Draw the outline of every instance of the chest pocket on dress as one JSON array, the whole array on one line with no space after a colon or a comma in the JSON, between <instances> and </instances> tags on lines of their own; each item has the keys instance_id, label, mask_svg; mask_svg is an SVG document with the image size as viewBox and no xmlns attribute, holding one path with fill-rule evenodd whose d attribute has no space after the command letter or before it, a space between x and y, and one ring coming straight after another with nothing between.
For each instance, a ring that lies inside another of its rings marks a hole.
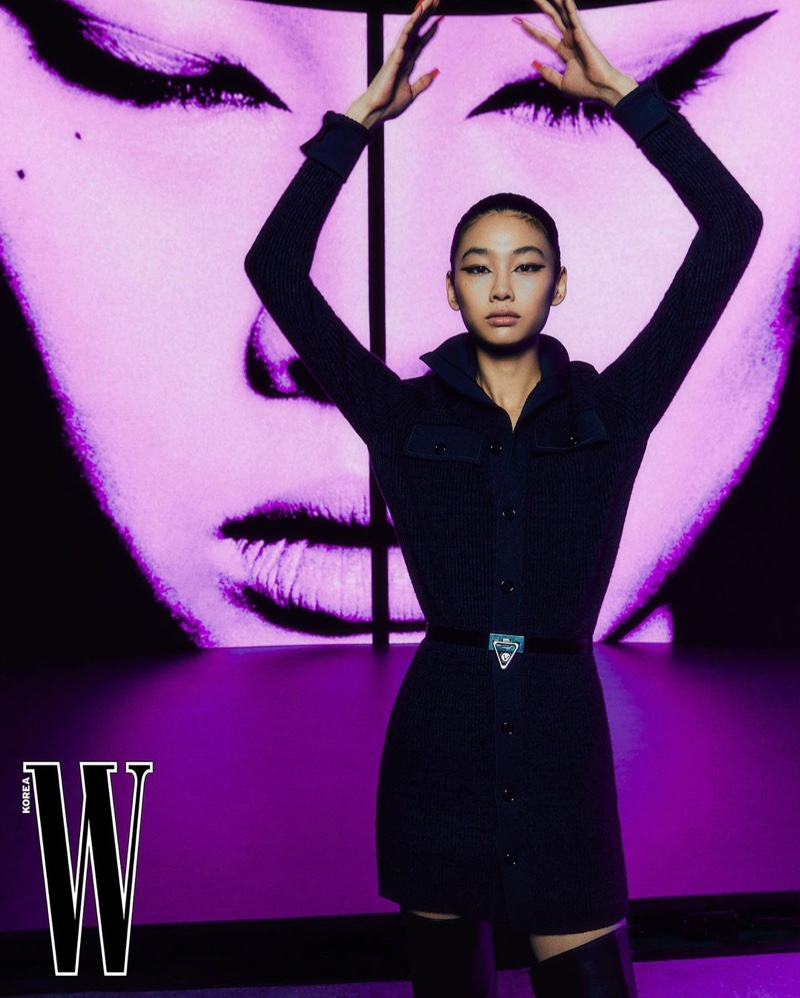
<instances>
[{"instance_id":1,"label":"chest pocket on dress","mask_svg":"<svg viewBox=\"0 0 800 998\"><path fill-rule=\"evenodd\" d=\"M555 424L542 423L534 428L533 450L543 452L555 452L572 451L591 445L606 443L609 439L608 433L596 410L590 409L575 413L571 427L563 423Z\"/></svg>"},{"instance_id":2,"label":"chest pocket on dress","mask_svg":"<svg viewBox=\"0 0 800 998\"><path fill-rule=\"evenodd\" d=\"M483 433L465 427L416 423L412 427L403 452L407 456L441 462L456 461L480 463L484 440Z\"/></svg>"}]
</instances>

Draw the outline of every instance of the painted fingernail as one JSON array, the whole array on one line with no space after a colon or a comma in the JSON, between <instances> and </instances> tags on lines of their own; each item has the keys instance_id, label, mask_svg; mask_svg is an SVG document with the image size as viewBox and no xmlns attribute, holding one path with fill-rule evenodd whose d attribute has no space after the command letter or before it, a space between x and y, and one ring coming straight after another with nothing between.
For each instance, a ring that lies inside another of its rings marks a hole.
<instances>
[{"instance_id":1,"label":"painted fingernail","mask_svg":"<svg viewBox=\"0 0 800 998\"><path fill-rule=\"evenodd\" d=\"M437 68L435 68L430 71L431 78L434 79L440 74L440 70Z\"/></svg>"},{"instance_id":2,"label":"painted fingernail","mask_svg":"<svg viewBox=\"0 0 800 998\"><path fill-rule=\"evenodd\" d=\"M540 72L542 67L542 63L541 62L537 60L533 60L532 62L532 66L538 71L536 72Z\"/></svg>"}]
</instances>

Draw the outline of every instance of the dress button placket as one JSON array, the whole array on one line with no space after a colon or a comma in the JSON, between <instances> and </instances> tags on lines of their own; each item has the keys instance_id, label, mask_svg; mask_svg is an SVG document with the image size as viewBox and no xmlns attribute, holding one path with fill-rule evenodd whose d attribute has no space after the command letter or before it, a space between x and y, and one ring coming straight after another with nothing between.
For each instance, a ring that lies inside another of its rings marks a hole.
<instances>
[{"instance_id":1,"label":"dress button placket","mask_svg":"<svg viewBox=\"0 0 800 998\"><path fill-rule=\"evenodd\" d=\"M529 877L529 831L526 827L524 811L526 774L521 764L525 754L525 731L518 721L522 691L522 670L529 668L529 654L515 653L503 668L492 649L491 653L495 715L495 788L498 828L497 848L506 907L509 912L524 910ZM524 471L519 449L513 436L506 440L495 439L490 448L497 506L495 525L496 550L493 629L500 633L524 633L520 618L520 601L523 566L520 561L524 539L524 517L520 515L524 500Z\"/></svg>"},{"instance_id":2,"label":"dress button placket","mask_svg":"<svg viewBox=\"0 0 800 998\"><path fill-rule=\"evenodd\" d=\"M495 717L495 794L498 828L497 848L506 907L511 912L526 904L530 866L530 834L525 815L525 789L528 776L523 766L527 737L525 729L519 722L519 706L522 700L524 671L530 668L530 655L523 652L515 653L503 668L493 650L491 654ZM524 465L523 452L514 436L509 434L507 440L497 438L490 446L496 505L495 536L495 592L492 629L503 634L525 634L522 614L524 530Z\"/></svg>"},{"instance_id":3,"label":"dress button placket","mask_svg":"<svg viewBox=\"0 0 800 998\"><path fill-rule=\"evenodd\" d=\"M495 719L495 787L498 822L498 847L502 882L508 911L524 912L528 885L530 834L525 817L525 787L527 774L521 763L525 756L526 730L516 721L523 692L521 679L524 669L530 668L530 653L515 654L506 669L499 668L496 657L492 651Z\"/></svg>"}]
</instances>

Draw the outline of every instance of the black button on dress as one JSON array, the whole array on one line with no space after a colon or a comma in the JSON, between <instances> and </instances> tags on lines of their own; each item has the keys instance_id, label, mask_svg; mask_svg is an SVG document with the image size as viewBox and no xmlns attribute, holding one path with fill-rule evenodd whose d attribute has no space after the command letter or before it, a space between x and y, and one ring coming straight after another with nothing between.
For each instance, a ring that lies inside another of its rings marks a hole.
<instances>
[{"instance_id":1,"label":"black button on dress","mask_svg":"<svg viewBox=\"0 0 800 998\"><path fill-rule=\"evenodd\" d=\"M756 206L680 115L663 101L652 79L623 98L611 113L694 213L699 229L676 278L647 326L605 371L571 360L558 340L541 333L538 350L542 376L512 429L510 419L477 385L475 352L468 332L452 337L423 357L431 373L402 381L348 331L315 288L309 275L318 232L370 133L351 119L328 112L320 133L302 147L308 157L263 227L245 261L246 270L264 304L312 373L367 445L424 615L439 627L550 638L591 638L614 562L630 494L650 433L669 404L732 293L755 246L762 220ZM521 651L501 667L493 650L424 638L414 656L393 705L380 764L376 825L379 894L407 907L505 922L514 931L546 934L584 931L620 921L629 907L608 717L593 655Z\"/></svg>"}]
</instances>

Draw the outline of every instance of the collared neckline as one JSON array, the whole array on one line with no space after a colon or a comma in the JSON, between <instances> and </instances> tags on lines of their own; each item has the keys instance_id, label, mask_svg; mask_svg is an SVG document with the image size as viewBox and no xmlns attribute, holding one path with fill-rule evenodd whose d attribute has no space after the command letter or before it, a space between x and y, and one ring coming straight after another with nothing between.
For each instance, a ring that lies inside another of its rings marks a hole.
<instances>
[{"instance_id":1,"label":"collared neckline","mask_svg":"<svg viewBox=\"0 0 800 998\"><path fill-rule=\"evenodd\" d=\"M470 333L464 332L450 337L433 350L423 354L420 358L429 368L452 388L476 400L499 408L477 383L477 358ZM543 333L539 335L538 355L541 371L541 380L526 399L520 418L558 395L567 393L569 382L569 355L562 343L553 337Z\"/></svg>"}]
</instances>

